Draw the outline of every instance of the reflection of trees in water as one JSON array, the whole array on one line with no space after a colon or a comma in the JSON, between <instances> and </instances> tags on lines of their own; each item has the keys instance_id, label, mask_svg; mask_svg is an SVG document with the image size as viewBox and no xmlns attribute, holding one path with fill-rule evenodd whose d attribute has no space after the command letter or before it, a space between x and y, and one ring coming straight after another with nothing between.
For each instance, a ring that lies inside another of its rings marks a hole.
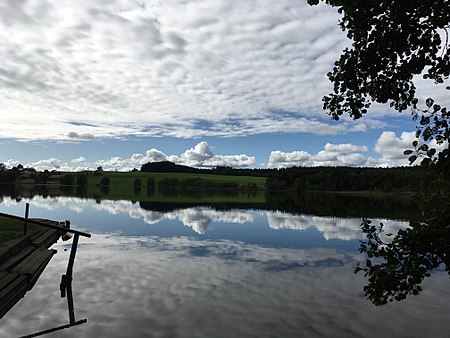
<instances>
[{"instance_id":1,"label":"reflection of trees in water","mask_svg":"<svg viewBox=\"0 0 450 338\"><path fill-rule=\"evenodd\" d=\"M74 190L74 187L71 185L72 186L62 185L60 187L61 192L66 195L70 195L73 194Z\"/></svg>"},{"instance_id":2,"label":"reflection of trees in water","mask_svg":"<svg viewBox=\"0 0 450 338\"><path fill-rule=\"evenodd\" d=\"M218 202L214 203L210 202L198 202L193 200L192 202L181 202L173 203L153 201L140 201L139 206L143 209L148 211L163 212L174 212L172 211L183 209L195 207L210 207L214 209L219 211L223 211L235 209L265 209L266 205L263 203L251 203L229 202Z\"/></svg>"},{"instance_id":3,"label":"reflection of trees in water","mask_svg":"<svg viewBox=\"0 0 450 338\"><path fill-rule=\"evenodd\" d=\"M266 201L269 208L287 212L309 214L319 216L354 217L361 217L382 218L407 220L415 218L420 215L420 208L416 201L410 197L394 195L351 195L330 193L312 192L306 192L301 194L275 193L266 194Z\"/></svg>"},{"instance_id":4,"label":"reflection of trees in water","mask_svg":"<svg viewBox=\"0 0 450 338\"><path fill-rule=\"evenodd\" d=\"M402 220L410 220L418 217L421 212L418 203L411 198L392 195L379 195L371 196L349 195L315 192L311 192L299 194L277 193L266 193L265 198L266 202L249 203L244 199L257 197L259 192L231 190L221 191L203 189L175 189L167 188L158 192L163 196L173 198L173 202L140 202L141 207L147 210L160 211L167 211L196 206L213 206L219 210L225 210L233 208L275 210L296 214L306 214L320 216L380 218ZM88 197L86 186L78 186L69 190L62 190L60 186L31 185L26 187L12 186L0 186L0 195L7 196L19 200L23 197L31 198L36 195L47 197L67 196L84 198L91 197L99 202L108 196L109 186L103 186L101 192ZM137 192L139 196L155 196L155 187L150 185ZM219 201L221 197L236 198L236 202L213 202L217 197ZM177 197L183 200L183 202L177 201Z\"/></svg>"},{"instance_id":5,"label":"reflection of trees in water","mask_svg":"<svg viewBox=\"0 0 450 338\"><path fill-rule=\"evenodd\" d=\"M146 189L146 192L147 196L154 196L155 192L155 187L150 185L148 185Z\"/></svg>"},{"instance_id":6,"label":"reflection of trees in water","mask_svg":"<svg viewBox=\"0 0 450 338\"><path fill-rule=\"evenodd\" d=\"M141 185L134 185L133 187L133 191L135 195L140 195L142 190L142 189Z\"/></svg>"},{"instance_id":7,"label":"reflection of trees in water","mask_svg":"<svg viewBox=\"0 0 450 338\"><path fill-rule=\"evenodd\" d=\"M365 295L376 305L383 305L394 300L401 301L411 294L416 296L422 290L421 283L425 278L431 276L431 270L435 269L444 263L446 271L449 271L450 264L450 230L447 222L442 224L443 218L435 220L434 224L427 224L416 222L411 222L411 228L399 231L391 242L386 242L381 239L383 232L382 225L374 225L368 220L364 220L362 227L368 239L361 244L360 251L367 254L368 258L363 267L357 266L354 272L364 271L368 281L368 285L364 287Z\"/></svg>"},{"instance_id":8,"label":"reflection of trees in water","mask_svg":"<svg viewBox=\"0 0 450 338\"><path fill-rule=\"evenodd\" d=\"M171 187L163 188L160 187L158 191L161 195L175 198L180 197L188 197L194 199L199 199L207 197L217 196L226 197L232 197L245 196L252 197L256 196L256 192L243 193L238 190L221 190L219 191L211 189L182 188L169 188Z\"/></svg>"},{"instance_id":9,"label":"reflection of trees in water","mask_svg":"<svg viewBox=\"0 0 450 338\"><path fill-rule=\"evenodd\" d=\"M442 266L450 275L450 191L446 191L447 183L441 182L442 184L436 193L424 199L423 215L420 220L410 221L410 227L399 231L395 234L386 233L383 224L373 224L370 220L364 219L362 225L362 230L368 238L360 243L360 252L366 255L367 260L356 267L355 272L364 271L369 283L364 287L365 295L376 305L383 305L389 302L403 300L409 295L418 295L422 290L421 284L425 278L431 276L431 271Z\"/></svg>"},{"instance_id":10,"label":"reflection of trees in water","mask_svg":"<svg viewBox=\"0 0 450 338\"><path fill-rule=\"evenodd\" d=\"M79 185L77 186L76 187L76 196L79 197L87 197L87 186L85 185Z\"/></svg>"}]
</instances>

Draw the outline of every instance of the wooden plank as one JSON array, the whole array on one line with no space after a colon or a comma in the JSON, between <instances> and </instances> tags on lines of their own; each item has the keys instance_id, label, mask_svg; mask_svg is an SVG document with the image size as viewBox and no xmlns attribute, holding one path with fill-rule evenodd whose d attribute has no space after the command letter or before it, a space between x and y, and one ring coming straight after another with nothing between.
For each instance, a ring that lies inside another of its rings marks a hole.
<instances>
[{"instance_id":1,"label":"wooden plank","mask_svg":"<svg viewBox=\"0 0 450 338\"><path fill-rule=\"evenodd\" d=\"M49 229L44 232L38 237L31 242L31 244L38 247L42 247L42 246L47 248L51 246L52 244L56 243L60 236L60 232L58 230L50 229Z\"/></svg>"},{"instance_id":2,"label":"wooden plank","mask_svg":"<svg viewBox=\"0 0 450 338\"><path fill-rule=\"evenodd\" d=\"M43 243L43 247L48 248L49 248L58 241L61 236L61 234L58 230L54 230L54 232L47 238L46 242Z\"/></svg>"},{"instance_id":3,"label":"wooden plank","mask_svg":"<svg viewBox=\"0 0 450 338\"><path fill-rule=\"evenodd\" d=\"M6 260L10 258L10 256L14 255L21 250L26 247L30 243L30 239L33 235L30 235L22 237L15 239L5 242L0 245L0 265Z\"/></svg>"},{"instance_id":4,"label":"wooden plank","mask_svg":"<svg viewBox=\"0 0 450 338\"><path fill-rule=\"evenodd\" d=\"M28 256L34 252L35 248L30 246L24 249L20 252L15 255L12 256L2 264L0 266L0 271L9 271L20 263Z\"/></svg>"},{"instance_id":5,"label":"wooden plank","mask_svg":"<svg viewBox=\"0 0 450 338\"><path fill-rule=\"evenodd\" d=\"M22 237L5 242L0 245L0 266L4 262L10 259L11 257L30 245L30 243L34 241L48 231L48 229L42 229L44 230L34 232Z\"/></svg>"},{"instance_id":6,"label":"wooden plank","mask_svg":"<svg viewBox=\"0 0 450 338\"><path fill-rule=\"evenodd\" d=\"M27 280L26 276L18 276L14 281L7 286L4 290L0 291L0 318L2 318L21 298L25 295L27 287Z\"/></svg>"},{"instance_id":7,"label":"wooden plank","mask_svg":"<svg viewBox=\"0 0 450 338\"><path fill-rule=\"evenodd\" d=\"M42 246L43 242L45 242L48 237L48 236L52 234L54 230L52 229L48 229L44 231L40 233L40 234L38 237L31 241L31 244L37 246Z\"/></svg>"},{"instance_id":8,"label":"wooden plank","mask_svg":"<svg viewBox=\"0 0 450 338\"><path fill-rule=\"evenodd\" d=\"M10 283L11 283L20 275L17 273L8 273L4 278L0 279L0 292L8 287Z\"/></svg>"},{"instance_id":9,"label":"wooden plank","mask_svg":"<svg viewBox=\"0 0 450 338\"><path fill-rule=\"evenodd\" d=\"M49 250L42 248L37 248L33 253L11 270L20 274L27 275L31 284L37 278L48 263L53 255L56 253L56 250Z\"/></svg>"},{"instance_id":10,"label":"wooden plank","mask_svg":"<svg viewBox=\"0 0 450 338\"><path fill-rule=\"evenodd\" d=\"M0 271L0 280L7 276L9 273L10 272L4 271Z\"/></svg>"},{"instance_id":11,"label":"wooden plank","mask_svg":"<svg viewBox=\"0 0 450 338\"><path fill-rule=\"evenodd\" d=\"M31 290L35 284L42 273L43 272L53 256L58 251L54 250L46 250L50 252L49 253L43 260L42 263L38 269L36 270L34 275L32 275L27 286L27 290Z\"/></svg>"}]
</instances>

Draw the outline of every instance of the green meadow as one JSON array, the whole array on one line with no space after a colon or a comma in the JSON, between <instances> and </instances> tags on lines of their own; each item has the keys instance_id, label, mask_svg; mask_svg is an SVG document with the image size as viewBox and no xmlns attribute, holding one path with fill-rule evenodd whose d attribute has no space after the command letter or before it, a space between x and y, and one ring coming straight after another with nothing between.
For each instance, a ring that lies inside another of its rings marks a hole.
<instances>
[{"instance_id":1,"label":"green meadow","mask_svg":"<svg viewBox=\"0 0 450 338\"><path fill-rule=\"evenodd\" d=\"M156 185L158 185L159 181L165 179L177 179L182 180L199 178L206 181L219 182L235 182L241 185L243 185L255 183L260 190L265 188L266 177L240 176L232 176L208 174L186 173L159 173L137 172L111 172L103 171L101 176L91 172L88 175L88 186L94 186L100 183L101 179L105 176L109 177L111 180L110 184L111 188L114 186L120 189L125 189L128 187L132 187L136 178L140 178L142 182L142 187L146 186L146 182L148 178L154 178Z\"/></svg>"},{"instance_id":2,"label":"green meadow","mask_svg":"<svg viewBox=\"0 0 450 338\"><path fill-rule=\"evenodd\" d=\"M24 190L24 195L32 195L36 193L47 193L51 195L59 195L83 197L101 199L143 201L151 201L177 203L185 203L190 201L218 203L223 202L254 203L264 203L264 192L266 181L266 177L242 176L232 176L194 173L163 173L141 172L122 172L100 171L83 173L63 172L57 174L64 175L74 175L74 185L61 185L59 181L48 180L46 184L36 184L30 179L20 181L15 183ZM224 183L231 183L240 187L237 189L210 189L178 187L174 187L160 191L158 187L160 181L166 179L177 179L181 181L191 179L199 179L205 182ZM75 185L77 174L86 175L88 184L82 186ZM154 187L149 189L146 184L149 178L154 180ZM109 178L109 185L102 185L101 182L105 177ZM142 183L136 187L135 183L136 178ZM251 194L247 187L253 187Z\"/></svg>"},{"instance_id":3,"label":"green meadow","mask_svg":"<svg viewBox=\"0 0 450 338\"><path fill-rule=\"evenodd\" d=\"M21 237L23 235L24 225L23 221L16 220L9 218L4 217L0 217L0 243ZM39 225L29 224L27 226L27 232L30 233L39 230Z\"/></svg>"}]
</instances>

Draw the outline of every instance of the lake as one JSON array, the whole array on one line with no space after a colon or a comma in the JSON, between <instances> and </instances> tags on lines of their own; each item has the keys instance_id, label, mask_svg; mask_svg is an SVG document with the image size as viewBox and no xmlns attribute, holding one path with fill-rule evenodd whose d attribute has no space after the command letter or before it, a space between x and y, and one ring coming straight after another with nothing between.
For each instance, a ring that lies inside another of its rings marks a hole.
<instances>
[{"instance_id":1,"label":"lake","mask_svg":"<svg viewBox=\"0 0 450 338\"><path fill-rule=\"evenodd\" d=\"M366 199L357 197L311 196L293 200L275 198L272 204L212 203L165 203L84 199L73 197L48 197L12 198L5 195L0 205L0 211L23 216L26 202L30 203L30 216L71 221L73 228L93 233L90 239L81 237L74 268L73 293L77 320L87 318L87 323L48 335L48 337L378 337L447 337L450 330L449 278L445 271L436 271L422 284L424 291L418 296L409 296L406 300L377 307L364 297L363 287L366 281L362 273L355 275L353 271L356 264L365 258L357 251L364 236L360 229L361 217L366 216L384 224L391 233L408 226L408 216L416 213L410 201L393 202L385 199ZM0 337L12 337L30 334L68 323L67 301L59 296L60 277L66 270L71 245L69 241L56 243L57 252L34 288L0 321Z\"/></svg>"}]
</instances>

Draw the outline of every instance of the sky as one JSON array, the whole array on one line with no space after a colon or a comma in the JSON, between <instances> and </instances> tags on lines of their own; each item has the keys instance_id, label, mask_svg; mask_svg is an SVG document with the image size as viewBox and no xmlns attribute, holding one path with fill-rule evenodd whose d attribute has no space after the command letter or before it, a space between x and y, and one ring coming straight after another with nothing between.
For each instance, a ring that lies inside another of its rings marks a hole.
<instances>
[{"instance_id":1,"label":"sky","mask_svg":"<svg viewBox=\"0 0 450 338\"><path fill-rule=\"evenodd\" d=\"M364 118L354 121L347 117L333 122L322 108L322 97L333 90L326 76L344 48L352 44L338 26L340 16L336 9L323 4L311 7L303 0L248 0L240 1L218 0L112 1L88 0L1 0L0 5L0 113L0 162L12 167L19 163L41 170L85 170L101 166L106 170L130 170L148 162L167 160L186 165L209 168L220 165L255 168L277 168L297 165L393 166L409 164L403 153L414 139L415 126L409 112L399 113L384 105L374 105ZM417 79L418 95L422 100L430 95L447 100L446 96L432 83Z\"/></svg>"}]
</instances>

